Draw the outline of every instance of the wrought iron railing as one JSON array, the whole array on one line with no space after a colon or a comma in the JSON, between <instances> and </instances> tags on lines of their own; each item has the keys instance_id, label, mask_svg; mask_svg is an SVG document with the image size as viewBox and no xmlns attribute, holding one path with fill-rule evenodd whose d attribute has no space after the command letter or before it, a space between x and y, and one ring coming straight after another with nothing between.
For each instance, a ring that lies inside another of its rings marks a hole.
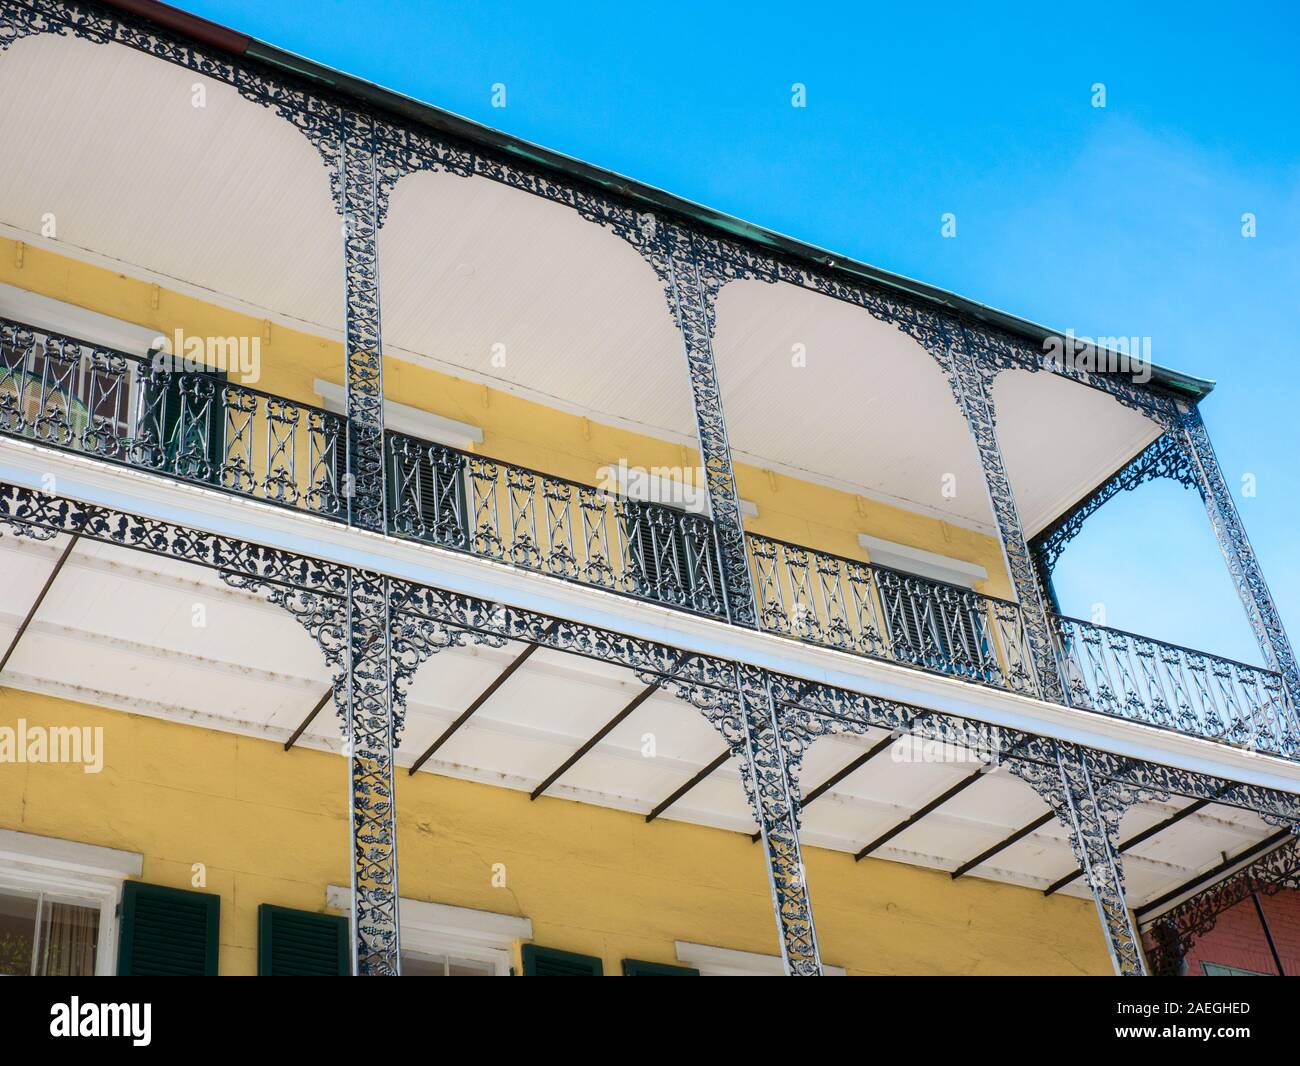
<instances>
[{"instance_id":1,"label":"wrought iron railing","mask_svg":"<svg viewBox=\"0 0 1300 1066\"><path fill-rule=\"evenodd\" d=\"M708 518L669 506L637 501L620 494L396 433L388 433L389 521L391 532L511 564L515 566L716 617L726 617L716 529Z\"/></svg>"},{"instance_id":2,"label":"wrought iron railing","mask_svg":"<svg viewBox=\"0 0 1300 1066\"><path fill-rule=\"evenodd\" d=\"M134 356L0 317L0 432L346 522L346 419L327 410L264 393L199 368L172 369L164 359ZM391 432L386 437L389 532L568 580L719 618L728 618L716 531L709 518ZM890 569L749 533L749 559L764 631L1035 696L1038 686L1022 613L1017 603ZM1071 706L1300 759L1300 724L1280 674L1068 617L1053 620L1060 667Z\"/></svg>"},{"instance_id":3,"label":"wrought iron railing","mask_svg":"<svg viewBox=\"0 0 1300 1066\"><path fill-rule=\"evenodd\" d=\"M1059 657L1069 703L1073 706L1292 758L1300 756L1300 731L1281 676L1264 669L1076 619L1054 617Z\"/></svg>"},{"instance_id":4,"label":"wrought iron railing","mask_svg":"<svg viewBox=\"0 0 1300 1066\"><path fill-rule=\"evenodd\" d=\"M176 368L166 356L143 358L0 318L0 432L117 463L150 470L246 496L331 517L347 515L343 490L345 420L335 414L231 382L209 371Z\"/></svg>"},{"instance_id":5,"label":"wrought iron railing","mask_svg":"<svg viewBox=\"0 0 1300 1066\"><path fill-rule=\"evenodd\" d=\"M747 538L762 629L802 640L1027 694L1038 693L1022 612L1016 603L980 594L972 590L751 534Z\"/></svg>"}]
</instances>

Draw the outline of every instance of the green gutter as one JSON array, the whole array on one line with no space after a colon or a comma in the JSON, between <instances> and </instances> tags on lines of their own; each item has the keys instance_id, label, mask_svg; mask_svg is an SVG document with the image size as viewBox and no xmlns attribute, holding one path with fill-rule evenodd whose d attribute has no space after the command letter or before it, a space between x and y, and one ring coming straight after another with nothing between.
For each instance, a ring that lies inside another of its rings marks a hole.
<instances>
[{"instance_id":1,"label":"green gutter","mask_svg":"<svg viewBox=\"0 0 1300 1066\"><path fill-rule=\"evenodd\" d=\"M584 182L652 210L674 214L704 228L760 246L851 280L880 286L1023 337L1038 345L1061 332L919 281L888 272L764 228L479 123L329 67L152 0L108 0L114 6L246 56L393 115L520 160L564 178ZM1152 364L1151 383L1196 402L1213 390L1214 382Z\"/></svg>"}]
</instances>

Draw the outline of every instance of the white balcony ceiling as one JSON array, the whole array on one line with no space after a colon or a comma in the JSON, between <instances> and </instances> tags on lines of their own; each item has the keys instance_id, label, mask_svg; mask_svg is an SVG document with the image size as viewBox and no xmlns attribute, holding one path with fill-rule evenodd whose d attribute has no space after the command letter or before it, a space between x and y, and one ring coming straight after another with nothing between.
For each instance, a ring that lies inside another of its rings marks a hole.
<instances>
[{"instance_id":1,"label":"white balcony ceiling","mask_svg":"<svg viewBox=\"0 0 1300 1066\"><path fill-rule=\"evenodd\" d=\"M0 139L17 149L0 158L0 232L327 337L339 337L342 321L342 242L323 164L308 140L271 111L240 97L233 89L126 47L44 35L18 41L0 55ZM418 173L399 181L380 242L383 320L387 352L601 420L687 443L695 437L681 346L658 280L637 252L620 238L566 208L483 178ZM741 459L989 531L993 524L974 447L941 373L914 341L860 309L789 285L744 281L727 285L719 297L716 351L732 443ZM996 388L1002 441L1026 528L1031 534L1154 437L1156 427L1106 396L1044 374L1002 374ZM806 367L791 366L795 344L806 354ZM207 92L203 107L194 106L196 85ZM41 232L51 216L57 226L53 239Z\"/></svg>"},{"instance_id":2,"label":"white balcony ceiling","mask_svg":"<svg viewBox=\"0 0 1300 1066\"><path fill-rule=\"evenodd\" d=\"M0 679L4 686L282 743L322 697L330 681L314 643L289 615L247 593L230 589L206 569L83 540L74 550ZM627 670L542 648L534 654L420 770L530 793L644 688ZM539 802L581 802L644 815L653 809L724 751L722 739L696 710L674 697L658 694L649 699L563 776ZM902 741L843 780L804 811L804 844L853 854L972 772L973 763L905 761ZM1041 815L1046 807L1026 785L1002 770L978 782L877 850L878 857L949 872ZM1212 805L1134 849L1125 862L1132 905L1155 898L1273 832L1252 814ZM521 652L521 644L497 649L473 647L442 652L421 667L413 682L398 763L407 768ZM35 542L6 534L0 538L0 650L7 647L67 541ZM1061 827L1051 822L974 871L975 876L1042 889L1075 867ZM685 795L662 817L738 832L754 832L733 760ZM808 792L882 738L826 738L809 750L801 779ZM1125 837L1154 825L1189 801L1176 799L1133 808L1121 828ZM338 751L339 734L332 706L326 706L300 742L303 746ZM20 700L5 700L7 725L21 710ZM112 728L105 735L106 765L113 766ZM337 788L346 788L345 766L339 757ZM628 831L654 833L637 818ZM1064 892L1086 895L1078 880Z\"/></svg>"}]
</instances>

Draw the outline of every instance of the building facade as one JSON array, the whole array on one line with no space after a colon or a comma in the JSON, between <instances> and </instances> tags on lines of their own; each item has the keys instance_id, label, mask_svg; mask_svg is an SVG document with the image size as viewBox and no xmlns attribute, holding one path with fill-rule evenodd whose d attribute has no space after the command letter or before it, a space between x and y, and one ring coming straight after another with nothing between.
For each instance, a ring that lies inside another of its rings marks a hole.
<instances>
[{"instance_id":1,"label":"building facade","mask_svg":"<svg viewBox=\"0 0 1300 1066\"><path fill-rule=\"evenodd\" d=\"M635 974L1163 973L1193 950L1200 925L1176 918L1196 878L1233 875L1265 854L1286 865L1300 813L1297 664L1197 410L1209 383L1060 343L1049 331L935 289L846 261L402 98L159 4L0 0L0 84L8 156L0 166L0 687L0 967L11 973ZM1157 478L1180 484L1213 530L1260 647L1258 666L1059 615L1051 568L1090 513Z\"/></svg>"}]
</instances>

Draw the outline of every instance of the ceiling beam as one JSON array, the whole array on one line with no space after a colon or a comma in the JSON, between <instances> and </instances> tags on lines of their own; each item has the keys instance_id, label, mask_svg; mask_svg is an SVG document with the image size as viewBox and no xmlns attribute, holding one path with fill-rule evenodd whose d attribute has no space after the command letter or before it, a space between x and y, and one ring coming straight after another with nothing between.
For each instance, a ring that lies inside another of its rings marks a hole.
<instances>
[{"instance_id":1,"label":"ceiling beam","mask_svg":"<svg viewBox=\"0 0 1300 1066\"><path fill-rule=\"evenodd\" d=\"M920 808L901 822L895 825L855 854L855 861L860 861L908 828L916 824L930 813L972 785L991 770L996 768L996 764L986 764Z\"/></svg>"},{"instance_id":2,"label":"ceiling beam","mask_svg":"<svg viewBox=\"0 0 1300 1066\"><path fill-rule=\"evenodd\" d=\"M560 766L530 793L530 800L536 800L558 779L565 773L599 742L635 711L652 695L661 687L657 683L648 686L625 706Z\"/></svg>"},{"instance_id":3,"label":"ceiling beam","mask_svg":"<svg viewBox=\"0 0 1300 1066\"><path fill-rule=\"evenodd\" d=\"M1199 799L1178 811L1173 815L1152 826L1119 844L1118 851L1123 853L1163 831L1209 805L1211 801L1207 799ZM1073 872L1061 878L1044 890L1044 895L1049 896L1069 884L1082 875L1082 869L1076 868Z\"/></svg>"},{"instance_id":4,"label":"ceiling beam","mask_svg":"<svg viewBox=\"0 0 1300 1066\"><path fill-rule=\"evenodd\" d=\"M334 692L332 685L320 698L313 708L282 746L285 751L289 751L318 715L331 698Z\"/></svg>"},{"instance_id":5,"label":"ceiling beam","mask_svg":"<svg viewBox=\"0 0 1300 1066\"><path fill-rule=\"evenodd\" d=\"M955 880L1043 826L1055 818L1054 812L1050 811L1013 833L988 849L961 865L951 873L951 877Z\"/></svg>"},{"instance_id":6,"label":"ceiling beam","mask_svg":"<svg viewBox=\"0 0 1300 1066\"><path fill-rule=\"evenodd\" d=\"M865 752L860 754L845 766L808 793L801 801L799 807L801 812L827 791L878 755L892 747L898 738L892 731L887 737ZM752 834L751 841L758 842L761 838L761 831Z\"/></svg>"},{"instance_id":7,"label":"ceiling beam","mask_svg":"<svg viewBox=\"0 0 1300 1066\"><path fill-rule=\"evenodd\" d=\"M539 648L540 644L530 643L506 668L430 746L413 764L407 774L412 775L458 731L472 715L486 703L491 697Z\"/></svg>"},{"instance_id":8,"label":"ceiling beam","mask_svg":"<svg viewBox=\"0 0 1300 1066\"><path fill-rule=\"evenodd\" d=\"M67 543L48 576L0 661L0 673L4 670L59 574L70 557L82 534L78 532L70 535Z\"/></svg>"},{"instance_id":9,"label":"ceiling beam","mask_svg":"<svg viewBox=\"0 0 1300 1066\"><path fill-rule=\"evenodd\" d=\"M732 752L728 749L703 768L687 782L658 805L646 816L645 821L649 823L657 818L683 796L725 763L731 756Z\"/></svg>"}]
</instances>

